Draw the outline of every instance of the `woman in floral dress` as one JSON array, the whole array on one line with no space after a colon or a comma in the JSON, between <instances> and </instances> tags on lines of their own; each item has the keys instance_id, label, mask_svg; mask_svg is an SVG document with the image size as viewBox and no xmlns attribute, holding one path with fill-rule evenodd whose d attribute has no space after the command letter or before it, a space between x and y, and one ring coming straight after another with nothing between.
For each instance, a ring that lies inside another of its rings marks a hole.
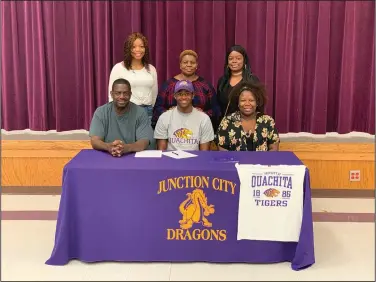
<instances>
[{"instance_id":1,"label":"woman in floral dress","mask_svg":"<svg viewBox=\"0 0 376 282\"><path fill-rule=\"evenodd\" d=\"M266 95L264 86L258 83L246 82L241 82L233 88L231 92L225 115L221 122L217 133L216 140L219 150L236 151L278 151L280 141L278 131L275 125L274 119L268 115L264 114L264 109L266 101ZM229 108L238 108L233 112L227 112ZM238 107L229 107L234 105Z\"/></svg>"}]
</instances>

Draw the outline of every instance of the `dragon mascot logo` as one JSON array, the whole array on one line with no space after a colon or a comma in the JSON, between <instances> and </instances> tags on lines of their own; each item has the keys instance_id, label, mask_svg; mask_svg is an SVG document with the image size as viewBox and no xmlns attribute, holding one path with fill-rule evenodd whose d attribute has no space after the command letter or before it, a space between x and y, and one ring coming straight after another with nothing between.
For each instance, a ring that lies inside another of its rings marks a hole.
<instances>
[{"instance_id":1,"label":"dragon mascot logo","mask_svg":"<svg viewBox=\"0 0 376 282\"><path fill-rule=\"evenodd\" d=\"M157 194L162 196L166 193L178 193L173 201L166 199L168 205L173 205L174 212L171 216L171 222L166 228L166 240L177 240L181 241L186 240L206 240L227 241L227 236L226 221L221 220L220 214L215 214L217 210L221 210L221 202L213 202L217 200L216 193L224 193L232 197L235 193L237 184L229 180L213 177L198 175L182 175L180 176L167 178L159 182ZM181 136L190 134L186 130ZM226 202L224 202L222 207L226 208Z\"/></svg>"},{"instance_id":2,"label":"dragon mascot logo","mask_svg":"<svg viewBox=\"0 0 376 282\"><path fill-rule=\"evenodd\" d=\"M215 213L214 205L208 205L207 198L204 193L202 189L195 189L190 193L186 193L187 199L182 202L179 207L179 210L182 215L182 220L179 221L181 229L190 229L194 223L201 223L205 227L212 227L212 223L205 217Z\"/></svg>"},{"instance_id":3,"label":"dragon mascot logo","mask_svg":"<svg viewBox=\"0 0 376 282\"><path fill-rule=\"evenodd\" d=\"M197 188L191 192L186 194L186 198L179 206L179 210L182 216L182 220L179 220L180 229L167 229L167 240L212 240L225 241L227 238L226 230L222 230L210 229L214 225L206 218L215 213L214 205L208 203L207 197L205 195L203 189ZM198 228L190 230L194 224L199 224L204 228L200 229Z\"/></svg>"}]
</instances>

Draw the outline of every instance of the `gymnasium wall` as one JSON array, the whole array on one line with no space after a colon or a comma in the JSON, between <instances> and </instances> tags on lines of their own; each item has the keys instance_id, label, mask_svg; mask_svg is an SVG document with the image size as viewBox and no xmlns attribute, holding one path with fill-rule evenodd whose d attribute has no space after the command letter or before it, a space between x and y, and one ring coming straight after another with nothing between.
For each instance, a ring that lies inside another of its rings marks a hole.
<instances>
[{"instance_id":1,"label":"gymnasium wall","mask_svg":"<svg viewBox=\"0 0 376 282\"><path fill-rule=\"evenodd\" d=\"M25 135L17 135L9 136L2 134L2 192L15 194L20 193L32 194L36 193L59 194L61 190L63 166L70 160L82 149L91 149L87 135L45 135L41 136ZM360 196L374 196L374 160L375 160L373 139L367 139L360 143L358 139L351 139L346 140L327 137L323 139L311 138L281 138L280 150L294 152L310 170L312 192L341 193L351 193ZM350 181L350 170L360 170L360 181ZM33 138L46 140L29 140ZM78 137L83 140L73 140Z\"/></svg>"}]
</instances>

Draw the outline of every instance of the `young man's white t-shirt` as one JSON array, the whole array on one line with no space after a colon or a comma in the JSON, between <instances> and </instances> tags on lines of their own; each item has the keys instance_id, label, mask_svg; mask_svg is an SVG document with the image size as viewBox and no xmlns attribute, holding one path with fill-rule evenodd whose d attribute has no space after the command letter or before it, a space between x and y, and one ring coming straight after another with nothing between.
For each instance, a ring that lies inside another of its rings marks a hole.
<instances>
[{"instance_id":1,"label":"young man's white t-shirt","mask_svg":"<svg viewBox=\"0 0 376 282\"><path fill-rule=\"evenodd\" d=\"M168 143L167 150L199 150L199 144L208 143L214 139L214 133L211 121L208 115L194 108L191 113L181 113L176 106L174 109L164 112L159 118L155 128L154 137L156 139L167 139Z\"/></svg>"}]
</instances>

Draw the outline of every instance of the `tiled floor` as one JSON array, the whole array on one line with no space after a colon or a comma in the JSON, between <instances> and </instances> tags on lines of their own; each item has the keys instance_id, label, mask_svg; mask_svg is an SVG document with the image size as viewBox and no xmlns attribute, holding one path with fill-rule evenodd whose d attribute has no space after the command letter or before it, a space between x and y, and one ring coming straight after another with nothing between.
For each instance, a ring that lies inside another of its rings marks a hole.
<instances>
[{"instance_id":1,"label":"tiled floor","mask_svg":"<svg viewBox=\"0 0 376 282\"><path fill-rule=\"evenodd\" d=\"M44 213L57 210L60 196L52 196L2 195L2 204L3 218L1 228L1 280L12 281L19 280L38 281L105 281L114 280L118 281L133 280L195 281L199 280L210 281L288 281L375 281L375 226L373 222L355 222L367 213L374 213L375 204L374 199L313 199L313 211L318 214L340 214L350 222L330 222L332 217L321 216L320 222L314 222L316 264L309 268L298 272L291 270L290 263L270 264L266 265L254 264L225 264L191 263L101 263L89 264L73 261L64 266L49 266L44 264L52 252L56 221L46 217ZM16 221L11 211L43 211L35 215L33 220L27 220L27 213L22 214ZM356 212L357 216L349 215Z\"/></svg>"}]
</instances>

